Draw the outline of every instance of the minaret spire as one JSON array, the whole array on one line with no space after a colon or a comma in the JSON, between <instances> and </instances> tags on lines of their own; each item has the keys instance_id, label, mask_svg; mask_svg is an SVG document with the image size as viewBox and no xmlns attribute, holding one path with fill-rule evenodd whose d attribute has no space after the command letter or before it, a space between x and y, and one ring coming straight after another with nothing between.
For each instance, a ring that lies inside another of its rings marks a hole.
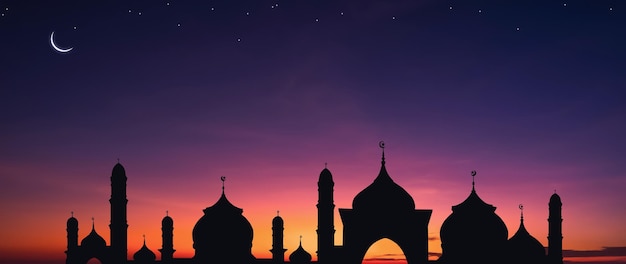
<instances>
[{"instance_id":1,"label":"minaret spire","mask_svg":"<svg viewBox=\"0 0 626 264\"><path fill-rule=\"evenodd\" d=\"M520 210L521 214L521 217L520 217L522 224L523 222L523 204L519 204L519 206L518 206Z\"/></svg>"}]
</instances>

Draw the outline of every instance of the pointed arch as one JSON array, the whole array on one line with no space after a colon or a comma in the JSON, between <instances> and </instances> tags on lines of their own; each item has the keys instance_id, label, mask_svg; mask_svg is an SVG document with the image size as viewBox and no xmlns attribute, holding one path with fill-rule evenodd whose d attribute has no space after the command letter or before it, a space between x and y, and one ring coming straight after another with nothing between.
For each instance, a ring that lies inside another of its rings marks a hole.
<instances>
[{"instance_id":1,"label":"pointed arch","mask_svg":"<svg viewBox=\"0 0 626 264\"><path fill-rule=\"evenodd\" d=\"M362 264L407 264L406 256L405 256L404 252L397 243L392 240L388 238L383 238L376 241L370 245L365 254L362 261Z\"/></svg>"}]
</instances>

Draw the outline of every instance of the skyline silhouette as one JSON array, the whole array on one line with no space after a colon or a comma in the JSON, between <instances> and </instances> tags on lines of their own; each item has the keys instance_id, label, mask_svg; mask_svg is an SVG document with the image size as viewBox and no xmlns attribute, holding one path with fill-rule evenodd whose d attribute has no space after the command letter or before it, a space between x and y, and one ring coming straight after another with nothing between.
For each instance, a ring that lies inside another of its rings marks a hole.
<instances>
[{"instance_id":1,"label":"skyline silhouette","mask_svg":"<svg viewBox=\"0 0 626 264\"><path fill-rule=\"evenodd\" d=\"M382 151L380 172L374 181L355 196L351 208L338 208L343 226L343 241L336 246L334 220L335 211L334 198L334 182L332 174L326 166L321 172L318 181L318 210L316 263L361 263L374 258L366 256L372 246L381 240L389 240L398 245L408 264L429 263L453 264L471 262L494 263L518 263L563 264L562 201L555 191L549 198L548 236L548 247L544 246L526 230L524 225L523 204L519 204L520 214L520 224L517 232L509 238L507 228L495 211L496 207L483 201L476 192L474 178L478 172L472 171L472 189L470 194L462 203L452 206L452 213L445 220L440 230L442 253L437 260L432 259L428 248L429 236L428 223L432 214L431 209L415 209L414 199L399 185L395 183L387 171L383 140L378 144ZM175 225L168 211L161 222L162 247L160 260L156 262L156 254L146 246L146 238L143 234L143 244L130 261L126 239L128 233L126 184L128 179L124 168L118 161L111 173L110 225L111 237L109 246L96 231L93 217L91 232L78 243L78 220L72 215L67 221L67 237L66 264L77 264L90 263L93 258L104 264L119 263L227 263L266 263L281 264L286 262L284 243L284 222L278 211L272 222L272 258L257 258L252 252L254 230L242 210L231 203L226 196L225 176L221 176L222 192L217 202L203 210L204 214L193 227L193 258L180 258L174 256L173 232ZM302 247L302 235L300 235L299 246L289 254L289 264L311 264L313 257ZM492 251L482 250L485 246Z\"/></svg>"},{"instance_id":2,"label":"skyline silhouette","mask_svg":"<svg viewBox=\"0 0 626 264\"><path fill-rule=\"evenodd\" d=\"M563 248L566 260L585 262L626 262L626 211L621 209L626 198L624 161L626 157L626 75L625 2L609 0L532 1L344 0L131 1L5 1L0 5L0 210L4 213L0 233L0 263L63 261L67 244L65 228L72 211L79 222L81 240L93 227L109 243L108 175L117 158L128 169L128 252L134 253L145 245L159 256L161 219L168 213L175 220L175 256L193 257L192 229L206 207L218 200L221 189L220 176L228 176L228 200L243 210L255 232L251 253L258 257L271 257L271 222L278 210L285 221L284 248L295 251L302 235L302 247L315 257L317 218L316 178L326 162L335 179L335 208L351 208L353 198L376 178L381 153L372 144L386 140L389 175L414 198L415 208L433 209L429 224L428 247L433 260L442 253L439 230L452 208L471 193L471 170L477 170L476 189L481 199L495 206L510 235L520 226L519 204L524 204L524 228L543 245L548 245L546 197L555 191L564 199ZM397 244L383 240L368 251L372 259L399 255ZM334 213L335 241L343 241L341 214Z\"/></svg>"}]
</instances>

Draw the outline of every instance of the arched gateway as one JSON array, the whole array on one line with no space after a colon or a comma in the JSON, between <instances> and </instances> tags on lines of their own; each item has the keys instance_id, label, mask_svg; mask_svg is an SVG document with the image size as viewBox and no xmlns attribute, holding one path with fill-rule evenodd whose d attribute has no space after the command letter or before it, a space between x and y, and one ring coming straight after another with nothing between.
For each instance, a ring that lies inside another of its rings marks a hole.
<instances>
[{"instance_id":1,"label":"arched gateway","mask_svg":"<svg viewBox=\"0 0 626 264\"><path fill-rule=\"evenodd\" d=\"M412 197L401 187L393 181L387 172L385 165L384 150L381 165L380 171L375 181L358 194L353 200L352 209L339 209L344 228L343 233L343 246L335 248L332 258L320 258L320 264L333 263L360 264L365 254L370 246L381 239L386 238L391 240L397 244L405 254L408 264L419 264L428 262L428 225L432 210L416 210ZM320 231L325 227L319 226ZM382 141L380 147L384 147Z\"/></svg>"}]
</instances>

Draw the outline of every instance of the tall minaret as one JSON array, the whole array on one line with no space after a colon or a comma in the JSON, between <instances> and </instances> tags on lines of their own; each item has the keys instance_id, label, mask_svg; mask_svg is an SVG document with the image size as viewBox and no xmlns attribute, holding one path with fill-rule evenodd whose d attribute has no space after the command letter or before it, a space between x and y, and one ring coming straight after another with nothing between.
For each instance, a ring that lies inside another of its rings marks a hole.
<instances>
[{"instance_id":1,"label":"tall minaret","mask_svg":"<svg viewBox=\"0 0 626 264\"><path fill-rule=\"evenodd\" d=\"M70 218L67 221L67 251L65 251L66 255L66 264L73 263L74 257L76 255L75 251L78 247L78 223L77 219L73 217L73 211Z\"/></svg>"},{"instance_id":2,"label":"tall minaret","mask_svg":"<svg viewBox=\"0 0 626 264\"><path fill-rule=\"evenodd\" d=\"M158 250L161 252L161 263L170 263L173 259L173 253L176 251L173 247L173 219L169 215L167 210L166 215L162 221L162 248Z\"/></svg>"},{"instance_id":3,"label":"tall minaret","mask_svg":"<svg viewBox=\"0 0 626 264\"><path fill-rule=\"evenodd\" d=\"M327 264L331 262L331 256L334 245L334 235L335 231L334 226L334 209L335 207L333 199L333 192L334 184L331 172L325 167L320 174L318 182L318 202L317 206L318 210L318 227L317 231L318 237L318 248L317 252L318 258L318 263L323 264Z\"/></svg>"},{"instance_id":4,"label":"tall minaret","mask_svg":"<svg viewBox=\"0 0 626 264\"><path fill-rule=\"evenodd\" d=\"M548 243L548 262L551 264L563 264L562 245L562 217L561 213L562 205L561 200L559 196L556 192L551 196L549 204L549 216L548 220L549 224Z\"/></svg>"},{"instance_id":5,"label":"tall minaret","mask_svg":"<svg viewBox=\"0 0 626 264\"><path fill-rule=\"evenodd\" d=\"M110 235L111 235L110 244L112 253L111 256L113 263L125 263L127 260L127 231L128 227L127 220L127 208L126 185L127 179L124 167L120 164L118 159L118 163L113 167L111 178L111 196L110 200L111 210Z\"/></svg>"},{"instance_id":6,"label":"tall minaret","mask_svg":"<svg viewBox=\"0 0 626 264\"><path fill-rule=\"evenodd\" d=\"M270 251L272 254L273 263L277 264L284 263L284 254L286 250L284 247L284 241L283 237L284 233L284 224L283 219L279 216L279 212L277 212L277 216L272 220L272 237L273 239L272 248Z\"/></svg>"}]
</instances>

